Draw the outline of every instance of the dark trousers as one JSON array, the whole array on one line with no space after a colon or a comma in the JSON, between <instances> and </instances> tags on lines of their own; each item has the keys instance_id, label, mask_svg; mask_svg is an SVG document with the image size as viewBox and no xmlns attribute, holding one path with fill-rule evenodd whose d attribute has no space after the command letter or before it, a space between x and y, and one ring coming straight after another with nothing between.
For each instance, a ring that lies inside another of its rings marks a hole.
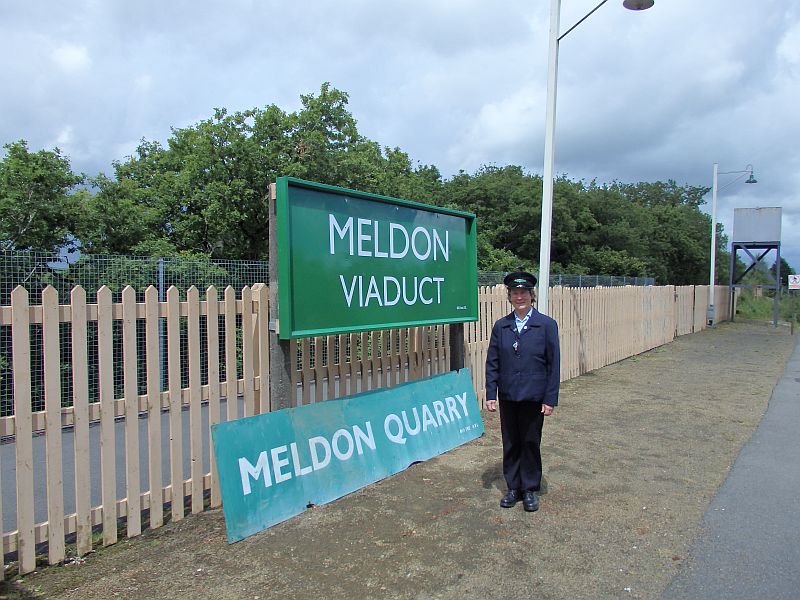
<instances>
[{"instance_id":1,"label":"dark trousers","mask_svg":"<svg viewBox=\"0 0 800 600\"><path fill-rule=\"evenodd\" d=\"M503 448L503 472L508 488L524 491L531 490L539 491L542 475L542 468L540 446L544 416L541 412L542 404L538 402L517 402L500 400L499 407Z\"/></svg>"}]
</instances>

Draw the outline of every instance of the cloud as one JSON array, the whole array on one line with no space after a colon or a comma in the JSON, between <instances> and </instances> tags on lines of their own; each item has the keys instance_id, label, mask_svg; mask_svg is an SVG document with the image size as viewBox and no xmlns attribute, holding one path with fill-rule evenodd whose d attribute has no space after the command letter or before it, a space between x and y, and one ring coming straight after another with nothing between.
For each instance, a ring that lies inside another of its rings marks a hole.
<instances>
[{"instance_id":1,"label":"cloud","mask_svg":"<svg viewBox=\"0 0 800 600\"><path fill-rule=\"evenodd\" d=\"M794 71L794 75L797 75L796 69L800 66L800 23L795 23L787 30L777 46L777 54L788 70Z\"/></svg>"},{"instance_id":2,"label":"cloud","mask_svg":"<svg viewBox=\"0 0 800 600\"><path fill-rule=\"evenodd\" d=\"M61 148L65 148L69 146L73 139L73 130L72 126L68 125L59 131L57 136L53 144Z\"/></svg>"},{"instance_id":3,"label":"cloud","mask_svg":"<svg viewBox=\"0 0 800 600\"><path fill-rule=\"evenodd\" d=\"M138 92L144 94L148 92L152 89L154 82L153 77L148 74L144 74L137 77L133 80L133 88Z\"/></svg>"},{"instance_id":4,"label":"cloud","mask_svg":"<svg viewBox=\"0 0 800 600\"><path fill-rule=\"evenodd\" d=\"M50 55L52 60L59 69L68 73L71 73L88 69L91 65L91 61L88 51L86 47L68 43L64 43L53 49Z\"/></svg>"}]
</instances>

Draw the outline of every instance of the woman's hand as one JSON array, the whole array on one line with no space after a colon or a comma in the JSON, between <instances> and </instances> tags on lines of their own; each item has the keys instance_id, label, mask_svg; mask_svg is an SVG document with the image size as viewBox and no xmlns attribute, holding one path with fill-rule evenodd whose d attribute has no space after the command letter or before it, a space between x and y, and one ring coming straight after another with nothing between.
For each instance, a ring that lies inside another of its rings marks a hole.
<instances>
[{"instance_id":1,"label":"woman's hand","mask_svg":"<svg viewBox=\"0 0 800 600\"><path fill-rule=\"evenodd\" d=\"M497 400L487 400L486 402L486 406L487 410L491 412L495 412L497 409Z\"/></svg>"}]
</instances>

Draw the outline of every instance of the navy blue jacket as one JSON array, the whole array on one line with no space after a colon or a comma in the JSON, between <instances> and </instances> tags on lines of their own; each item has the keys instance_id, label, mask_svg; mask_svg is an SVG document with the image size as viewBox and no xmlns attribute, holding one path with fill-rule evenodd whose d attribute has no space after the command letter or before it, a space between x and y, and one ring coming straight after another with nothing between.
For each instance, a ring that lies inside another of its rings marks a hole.
<instances>
[{"instance_id":1,"label":"navy blue jacket","mask_svg":"<svg viewBox=\"0 0 800 600\"><path fill-rule=\"evenodd\" d=\"M553 319L540 313L534 308L523 330L518 335L513 312L497 321L493 326L486 361L486 400L499 399L503 401L527 401L542 402L551 406L557 406L560 381L560 354L557 322Z\"/></svg>"}]
</instances>

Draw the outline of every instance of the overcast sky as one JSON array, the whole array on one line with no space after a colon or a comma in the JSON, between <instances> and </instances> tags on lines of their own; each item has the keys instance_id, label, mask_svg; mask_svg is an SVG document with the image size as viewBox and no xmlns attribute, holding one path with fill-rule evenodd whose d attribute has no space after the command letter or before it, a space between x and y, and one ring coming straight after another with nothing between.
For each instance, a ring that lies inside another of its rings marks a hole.
<instances>
[{"instance_id":1,"label":"overcast sky","mask_svg":"<svg viewBox=\"0 0 800 600\"><path fill-rule=\"evenodd\" d=\"M363 134L384 146L401 147L415 162L437 165L446 179L462 169L471 173L483 165L519 164L533 174L542 172L550 1L403 0L394 2L359 0L250 0L28 1L0 0L0 143L26 139L32 150L62 148L77 172L112 174L111 162L130 155L141 138L165 142L173 126L181 128L212 116L214 106L236 111L275 103L289 112L300 108L299 94L316 93L324 81L350 94L350 108ZM611 0L562 41L559 64L556 172L574 179L632 182L674 179L680 184L711 186L713 162L724 172L742 170L752 163L759 184L746 186L736 174L720 175L718 218L731 234L734 207L782 206L782 255L800 271L800 4L783 0L657 0L653 9L637 13L623 9L620 0ZM562 0L561 32L594 8L597 0Z\"/></svg>"}]
</instances>

